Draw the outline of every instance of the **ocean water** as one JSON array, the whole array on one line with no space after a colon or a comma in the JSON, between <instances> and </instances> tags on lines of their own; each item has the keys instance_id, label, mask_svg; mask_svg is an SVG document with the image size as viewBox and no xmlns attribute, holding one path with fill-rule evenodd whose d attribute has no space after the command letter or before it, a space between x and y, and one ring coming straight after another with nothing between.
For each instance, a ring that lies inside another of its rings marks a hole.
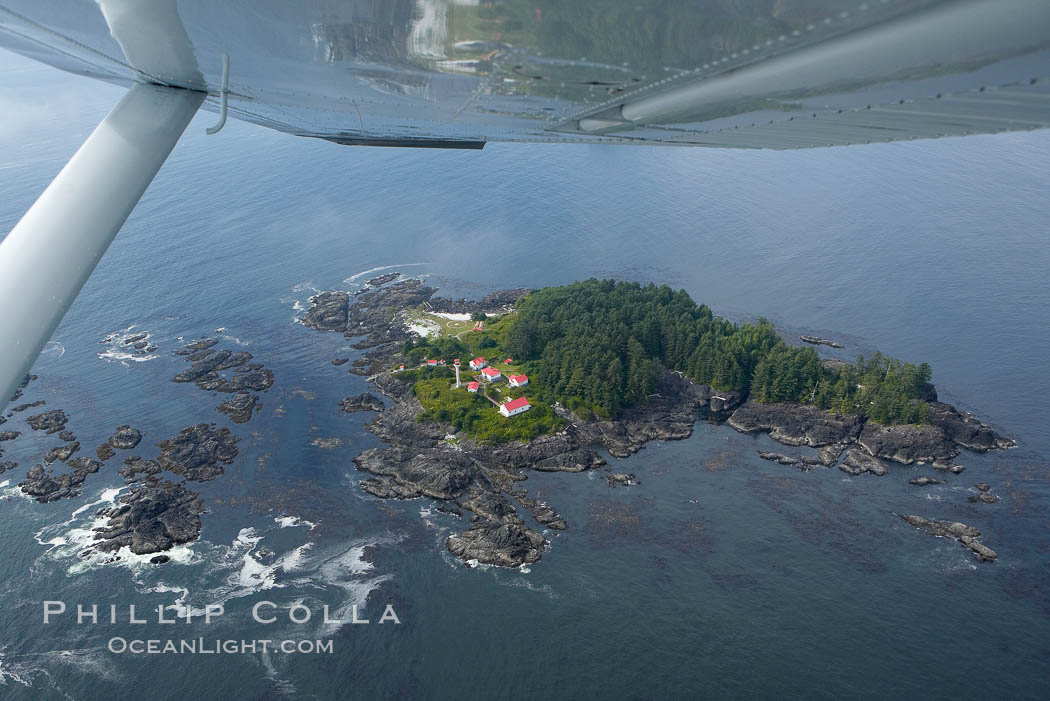
<instances>
[{"instance_id":1,"label":"ocean water","mask_svg":"<svg viewBox=\"0 0 1050 701\"><path fill-rule=\"evenodd\" d=\"M196 118L38 361L24 400L64 409L87 454L122 422L144 430L140 455L189 424L212 420L242 437L239 457L218 480L199 486L207 508L201 541L175 549L172 562L156 568L132 557L113 564L78 556L100 508L120 497L119 457L86 481L83 497L42 506L21 496L14 485L54 440L22 426L23 414L3 426L24 433L2 449L22 466L0 476L0 695L10 699L214 698L1046 698L1050 692L1050 400L1050 253L1048 249L1050 132L782 153L611 147L490 146L480 153L345 148L293 138L233 121L216 137L203 134L213 114ZM465 567L443 551L444 537L468 524L436 511L430 501L380 502L362 493L351 459L378 441L362 427L371 414L341 414L336 402L369 387L329 360L356 353L342 336L309 331L294 321L315 290L352 289L383 269L421 276L448 296L480 295L500 287L557 285L593 276L669 283L735 320L767 316L786 334L817 333L843 340L845 358L874 349L932 366L941 396L1019 440L1015 451L959 457L967 472L927 491L906 484L926 469L895 466L887 477L849 477L837 470L801 472L756 457L776 443L701 422L686 441L655 443L613 467L638 475L639 487L611 489L598 474L536 474L525 485L569 519L540 562L520 571ZM0 231L8 231L115 101L121 92L4 54L0 62ZM236 426L214 410L218 397L169 380L184 364L170 354L185 339L207 334L254 353L277 377L252 422ZM134 655L106 650L112 637L333 640L333 654ZM896 512L977 525L1001 559L980 564L954 542L917 533ZM44 600L121 606L121 623L79 626L69 615L43 625ZM192 606L192 623L129 625L126 606ZM138 363L103 337L144 330L160 349ZM344 613L357 604L370 625L324 625L320 607ZM264 599L278 604L279 622L264 627L251 621L250 608ZM989 481L1001 504L967 504L975 481ZM315 613L305 625L288 622L288 608L301 601ZM198 620L207 605L222 602L227 613L210 625ZM377 623L388 602L402 623Z\"/></svg>"}]
</instances>

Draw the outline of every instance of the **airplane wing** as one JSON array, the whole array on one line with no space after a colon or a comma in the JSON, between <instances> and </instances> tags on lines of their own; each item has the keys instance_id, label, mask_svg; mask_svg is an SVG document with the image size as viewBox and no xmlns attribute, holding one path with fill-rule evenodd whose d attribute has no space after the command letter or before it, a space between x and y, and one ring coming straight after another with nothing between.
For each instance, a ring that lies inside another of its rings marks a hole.
<instances>
[{"instance_id":1,"label":"airplane wing","mask_svg":"<svg viewBox=\"0 0 1050 701\"><path fill-rule=\"evenodd\" d=\"M115 83L149 82L209 93L205 109L218 110L221 104L223 55L228 55L228 115L295 135L319 137L346 144L477 147L488 141L598 142L788 149L1030 129L1050 126L1050 4L1044 0L647 0L235 0L0 0L0 44L60 68Z\"/></svg>"},{"instance_id":2,"label":"airplane wing","mask_svg":"<svg viewBox=\"0 0 1050 701\"><path fill-rule=\"evenodd\" d=\"M341 144L481 149L489 141L635 144L780 149L809 148L1050 127L1050 0L622 0L0 0L0 46L71 72L130 87L128 93L0 246L0 390L10 396L199 106L220 113L213 133L231 117L299 136L322 138Z\"/></svg>"}]
</instances>

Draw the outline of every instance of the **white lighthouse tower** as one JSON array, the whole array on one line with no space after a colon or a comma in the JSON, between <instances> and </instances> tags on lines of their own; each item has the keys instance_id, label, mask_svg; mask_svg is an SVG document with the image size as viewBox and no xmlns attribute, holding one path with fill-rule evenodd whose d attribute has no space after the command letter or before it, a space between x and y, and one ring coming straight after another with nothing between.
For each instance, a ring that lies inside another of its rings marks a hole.
<instances>
[{"instance_id":1,"label":"white lighthouse tower","mask_svg":"<svg viewBox=\"0 0 1050 701\"><path fill-rule=\"evenodd\" d=\"M453 363L455 368L456 378L456 388L461 388L460 373L460 358L455 358Z\"/></svg>"}]
</instances>

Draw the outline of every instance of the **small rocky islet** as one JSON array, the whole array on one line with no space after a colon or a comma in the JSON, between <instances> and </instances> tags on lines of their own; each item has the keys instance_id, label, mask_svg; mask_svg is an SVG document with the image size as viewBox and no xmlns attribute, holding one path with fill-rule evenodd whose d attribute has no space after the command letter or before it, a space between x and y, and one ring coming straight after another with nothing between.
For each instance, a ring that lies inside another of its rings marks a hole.
<instances>
[{"instance_id":1,"label":"small rocky islet","mask_svg":"<svg viewBox=\"0 0 1050 701\"><path fill-rule=\"evenodd\" d=\"M765 433L783 445L816 449L817 456L759 452L762 458L807 471L817 467L836 467L851 475L887 476L893 463L904 466L928 465L934 469L956 474L966 469L954 461L963 449L979 452L1013 447L1015 443L973 417L939 401L931 384L923 398L931 407L928 425L885 425L803 404L759 402L738 392L719 391L666 369L660 372L658 392L645 404L630 406L614 420L584 419L556 404L555 413L566 422L563 430L527 441L489 446L460 435L449 441L456 428L436 421L418 421L424 408L391 368L405 361L401 349L412 336L404 311L422 306L429 311L496 314L511 311L515 302L531 293L528 289L504 290L475 301L436 298L436 289L413 279L355 294L332 290L315 295L301 320L308 328L342 333L366 354L354 362L350 372L368 377L381 393L393 401L387 409L361 395L343 400L343 411L373 410L379 413L366 427L384 441L385 446L366 450L353 459L358 469L373 475L360 486L375 497L401 499L427 497L445 502L452 513L471 512L469 529L447 537L446 548L465 562L514 567L539 561L546 545L544 535L527 525L517 510L522 507L543 527L558 531L569 527L550 505L529 498L523 485L530 470L581 472L606 466L594 447L603 446L613 458L628 457L652 440L676 440L690 437L698 413L745 433ZM964 543L980 560L994 560L994 552L979 543L972 527L966 526ZM638 484L633 474L611 473L605 477L610 486ZM934 478L914 478L911 484L930 485L944 482ZM806 342L838 347L842 344L815 338ZM993 501L984 490L970 501ZM843 361L826 359L831 366Z\"/></svg>"}]
</instances>

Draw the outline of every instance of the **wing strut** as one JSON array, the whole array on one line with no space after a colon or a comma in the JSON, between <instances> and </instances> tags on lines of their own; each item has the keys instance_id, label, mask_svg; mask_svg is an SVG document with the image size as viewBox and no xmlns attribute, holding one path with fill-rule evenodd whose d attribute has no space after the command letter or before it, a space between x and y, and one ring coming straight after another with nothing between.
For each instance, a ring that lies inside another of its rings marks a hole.
<instances>
[{"instance_id":1,"label":"wing strut","mask_svg":"<svg viewBox=\"0 0 1050 701\"><path fill-rule=\"evenodd\" d=\"M136 83L94 131L0 245L0 406L5 405L72 303L108 247L184 131L206 95L202 92Z\"/></svg>"}]
</instances>

